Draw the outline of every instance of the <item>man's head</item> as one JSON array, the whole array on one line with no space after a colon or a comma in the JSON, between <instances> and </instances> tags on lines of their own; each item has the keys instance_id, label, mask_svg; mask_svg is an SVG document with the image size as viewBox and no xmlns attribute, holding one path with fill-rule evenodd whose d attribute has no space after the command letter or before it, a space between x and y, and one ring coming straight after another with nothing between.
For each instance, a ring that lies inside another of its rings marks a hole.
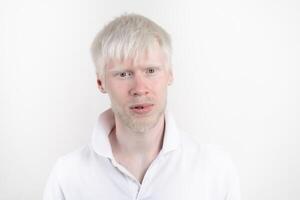
<instances>
[{"instance_id":1,"label":"man's head","mask_svg":"<svg viewBox=\"0 0 300 200\"><path fill-rule=\"evenodd\" d=\"M115 19L108 24L98 33L93 42L91 48L92 57L96 67L97 76L101 77L105 71L105 67L110 60L117 59L121 61L127 58L131 58L135 59L155 42L159 42L158 43L166 55L168 62L168 67L172 66L171 65L171 52L172 54L171 40L169 35L164 29L154 22L147 18L143 16L135 14L130 14L126 15L123 15Z\"/></svg>"},{"instance_id":2,"label":"man's head","mask_svg":"<svg viewBox=\"0 0 300 200\"><path fill-rule=\"evenodd\" d=\"M131 14L122 16L117 18L104 27L96 37L92 45L92 54L96 67L98 83L99 89L104 93L108 93L111 101L111 106L116 118L116 123L120 123L137 132L144 132L154 127L163 116L166 107L167 91L167 86L172 83L173 78L171 68L171 43L169 35L158 25L152 21L140 15Z\"/></svg>"}]
</instances>

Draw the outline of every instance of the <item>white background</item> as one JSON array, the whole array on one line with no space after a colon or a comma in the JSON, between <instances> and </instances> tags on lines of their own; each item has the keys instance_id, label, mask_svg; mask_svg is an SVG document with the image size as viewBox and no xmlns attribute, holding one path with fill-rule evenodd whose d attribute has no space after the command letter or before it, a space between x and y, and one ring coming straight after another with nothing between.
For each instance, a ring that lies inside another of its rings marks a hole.
<instances>
[{"instance_id":1,"label":"white background","mask_svg":"<svg viewBox=\"0 0 300 200\"><path fill-rule=\"evenodd\" d=\"M106 1L94 0L53 0L49 1L33 0L0 0L0 200L40 200L47 177L56 159L88 142L95 121L99 113L109 107L108 97L104 96L97 90L94 70L89 51L90 44L95 35L106 22L125 12L134 12L142 14L159 23L172 35L174 47L173 61L174 65L175 81L170 89L169 105L180 127L190 133L203 143L212 143L221 145L230 152L240 174L242 195L244 200L300 200L300 161L299 157L300 109L299 103L300 89L299 74L300 36L300 2L295 0L265 0L239 1L235 0L191 1L157 0L145 1L137 0L133 1L115 0Z\"/></svg>"}]
</instances>

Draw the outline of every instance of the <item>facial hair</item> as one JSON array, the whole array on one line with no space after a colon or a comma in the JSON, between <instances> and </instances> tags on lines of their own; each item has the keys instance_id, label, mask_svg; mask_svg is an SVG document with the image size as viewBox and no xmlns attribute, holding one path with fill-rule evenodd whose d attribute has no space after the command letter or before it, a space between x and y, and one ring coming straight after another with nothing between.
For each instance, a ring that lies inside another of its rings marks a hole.
<instances>
[{"instance_id":1,"label":"facial hair","mask_svg":"<svg viewBox=\"0 0 300 200\"><path fill-rule=\"evenodd\" d=\"M128 110L126 109L130 109L128 105L128 107L123 107L119 106L116 102L111 101L111 107L115 115L121 122L124 125L129 129L136 133L145 133L147 132L156 126L159 120L164 113L165 112L166 104L166 98L164 98L164 101L160 104L156 104L155 103L154 108L148 116L137 116Z\"/></svg>"}]
</instances>

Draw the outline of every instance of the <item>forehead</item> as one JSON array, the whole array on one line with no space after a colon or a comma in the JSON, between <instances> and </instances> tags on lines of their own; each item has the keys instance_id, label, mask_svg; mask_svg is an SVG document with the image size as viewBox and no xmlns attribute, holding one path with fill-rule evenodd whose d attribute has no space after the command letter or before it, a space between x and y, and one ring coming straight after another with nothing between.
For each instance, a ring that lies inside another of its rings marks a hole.
<instances>
[{"instance_id":1,"label":"forehead","mask_svg":"<svg viewBox=\"0 0 300 200\"><path fill-rule=\"evenodd\" d=\"M129 57L122 60L118 59L110 59L106 66L107 70L110 70L118 68L130 68L143 67L151 65L158 66L165 66L167 63L167 58L165 53L161 47L156 43L154 43L154 44L150 46L144 51L140 53L134 57Z\"/></svg>"}]
</instances>

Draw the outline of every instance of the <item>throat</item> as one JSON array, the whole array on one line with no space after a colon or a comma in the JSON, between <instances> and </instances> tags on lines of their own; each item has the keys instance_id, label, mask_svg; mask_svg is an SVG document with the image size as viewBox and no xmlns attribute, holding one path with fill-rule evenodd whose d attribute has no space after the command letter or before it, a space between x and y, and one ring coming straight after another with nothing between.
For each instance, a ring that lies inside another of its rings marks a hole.
<instances>
[{"instance_id":1,"label":"throat","mask_svg":"<svg viewBox=\"0 0 300 200\"><path fill-rule=\"evenodd\" d=\"M115 158L120 165L121 165L128 170L127 171L131 173L135 178L135 179L139 181L141 184L147 171L151 164L155 159L156 157L147 158L141 157L133 157L121 155L116 155Z\"/></svg>"},{"instance_id":2,"label":"throat","mask_svg":"<svg viewBox=\"0 0 300 200\"><path fill-rule=\"evenodd\" d=\"M156 127L149 132L140 134L138 133L133 133L132 131L124 129L124 126L119 126L116 120L116 128L112 129L111 133L109 135L109 139L113 155L116 161L125 168L141 183L145 175L148 168L158 155L163 146L164 130L164 118L161 119L163 120L159 122Z\"/></svg>"}]
</instances>

